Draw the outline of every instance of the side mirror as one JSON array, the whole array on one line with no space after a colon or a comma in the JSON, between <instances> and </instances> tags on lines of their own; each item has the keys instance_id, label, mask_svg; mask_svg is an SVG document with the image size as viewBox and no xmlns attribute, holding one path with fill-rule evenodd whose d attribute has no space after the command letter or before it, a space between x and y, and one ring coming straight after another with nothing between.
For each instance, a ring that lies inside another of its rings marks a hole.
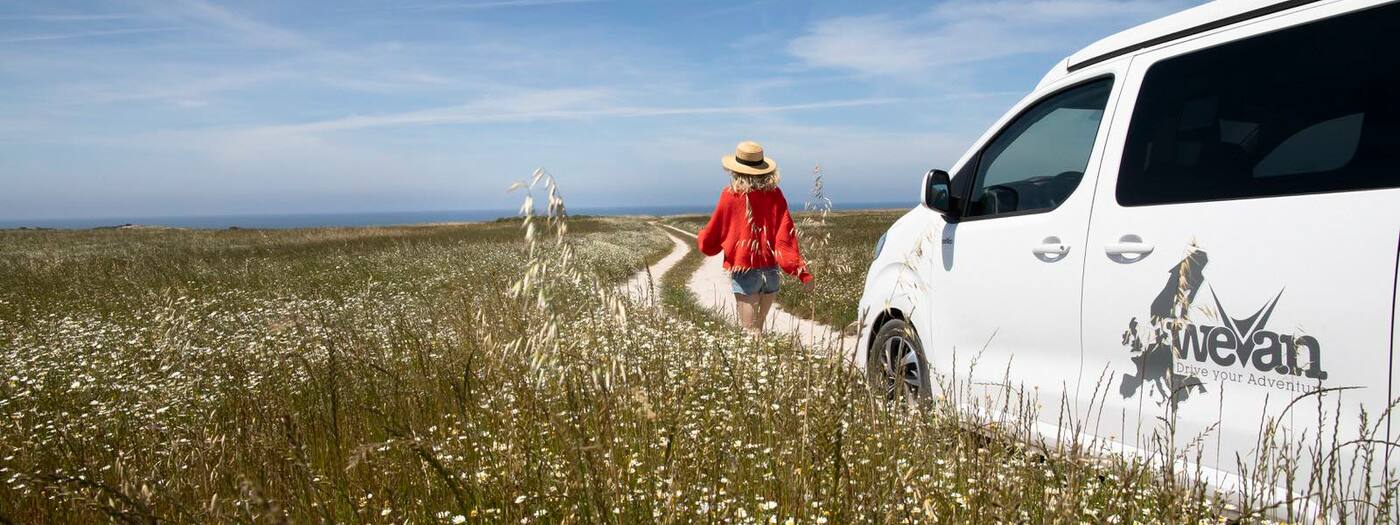
<instances>
[{"instance_id":1,"label":"side mirror","mask_svg":"<svg viewBox=\"0 0 1400 525\"><path fill-rule=\"evenodd\" d=\"M950 221L957 220L957 210L954 205L954 198L951 192L951 183L949 174L945 170L933 169L926 173L923 180L922 199L923 205L941 214Z\"/></svg>"}]
</instances>

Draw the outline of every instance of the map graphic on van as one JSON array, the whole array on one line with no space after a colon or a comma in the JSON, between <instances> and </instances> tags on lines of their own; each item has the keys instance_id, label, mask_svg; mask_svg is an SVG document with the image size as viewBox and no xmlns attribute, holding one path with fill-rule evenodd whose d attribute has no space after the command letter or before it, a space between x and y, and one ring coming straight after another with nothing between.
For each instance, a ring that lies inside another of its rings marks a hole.
<instances>
[{"instance_id":1,"label":"map graphic on van","mask_svg":"<svg viewBox=\"0 0 1400 525\"><path fill-rule=\"evenodd\" d=\"M1119 393L1125 398L1136 395L1144 383L1151 382L1161 398L1175 404L1188 399L1193 392L1206 393L1206 382L1229 381L1296 392L1308 391L1312 385L1293 377L1302 376L1315 382L1328 379L1328 374L1322 367L1320 341L1310 335L1282 334L1267 329L1267 324L1282 296L1283 289L1251 315L1239 319L1231 317L1212 286L1210 290L1219 322L1215 324L1195 323L1189 319L1192 304L1205 279L1204 271L1209 259L1205 251L1192 246L1186 257L1169 271L1167 281L1151 305L1148 327L1142 327L1136 317L1131 318L1121 341L1133 355L1135 374L1122 374Z\"/></svg>"},{"instance_id":2,"label":"map graphic on van","mask_svg":"<svg viewBox=\"0 0 1400 525\"><path fill-rule=\"evenodd\" d=\"M1123 374L1120 383L1120 395L1125 398L1135 396L1146 382L1150 382L1163 400L1169 400L1173 406L1188 399L1193 392L1205 393L1206 389L1201 378L1191 373L1179 373L1175 367L1176 356L1173 350L1171 334L1179 331L1204 280L1203 271L1208 261L1207 252L1192 247L1185 258L1170 270L1165 284L1151 304L1148 331L1148 341L1144 342L1138 319L1133 317L1122 337L1122 342L1133 355L1132 360L1136 375Z\"/></svg>"}]
</instances>

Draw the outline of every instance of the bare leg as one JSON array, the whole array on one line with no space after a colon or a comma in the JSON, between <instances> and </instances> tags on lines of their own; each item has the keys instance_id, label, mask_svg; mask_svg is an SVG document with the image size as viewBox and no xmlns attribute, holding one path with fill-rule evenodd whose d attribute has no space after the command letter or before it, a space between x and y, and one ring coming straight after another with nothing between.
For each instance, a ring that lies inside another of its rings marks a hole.
<instances>
[{"instance_id":1,"label":"bare leg","mask_svg":"<svg viewBox=\"0 0 1400 525\"><path fill-rule=\"evenodd\" d=\"M761 296L757 294L753 295L748 295L735 293L736 307L740 325L747 331L754 333L761 332L762 327L761 320L758 316L759 303Z\"/></svg>"},{"instance_id":2,"label":"bare leg","mask_svg":"<svg viewBox=\"0 0 1400 525\"><path fill-rule=\"evenodd\" d=\"M777 293L768 293L764 294L758 294L757 311L757 316L755 324L760 332L764 329L768 316L776 297Z\"/></svg>"}]
</instances>

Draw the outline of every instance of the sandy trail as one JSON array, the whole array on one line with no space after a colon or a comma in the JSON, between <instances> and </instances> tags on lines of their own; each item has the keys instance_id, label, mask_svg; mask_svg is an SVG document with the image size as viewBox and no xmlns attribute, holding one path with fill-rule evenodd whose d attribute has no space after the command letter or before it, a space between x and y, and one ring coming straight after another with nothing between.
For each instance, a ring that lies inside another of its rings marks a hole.
<instances>
[{"instance_id":1,"label":"sandy trail","mask_svg":"<svg viewBox=\"0 0 1400 525\"><path fill-rule=\"evenodd\" d=\"M836 350L848 355L854 354L858 339L855 335L844 335L835 328L790 314L776 304L767 320L766 329L770 332L792 336L803 346L815 350ZM715 311L735 324L735 301L729 278L722 265L722 256L712 256L706 258L699 269L688 282L688 287L702 305ZM660 226L694 239L697 235L665 224ZM680 241L673 236L673 240Z\"/></svg>"},{"instance_id":2,"label":"sandy trail","mask_svg":"<svg viewBox=\"0 0 1400 525\"><path fill-rule=\"evenodd\" d=\"M667 232L673 244L671 251L660 260L644 270L637 273L621 286L621 292L634 301L652 308L659 308L660 304L659 293L659 284L662 276L678 263L687 253L689 247L680 238Z\"/></svg>"}]
</instances>

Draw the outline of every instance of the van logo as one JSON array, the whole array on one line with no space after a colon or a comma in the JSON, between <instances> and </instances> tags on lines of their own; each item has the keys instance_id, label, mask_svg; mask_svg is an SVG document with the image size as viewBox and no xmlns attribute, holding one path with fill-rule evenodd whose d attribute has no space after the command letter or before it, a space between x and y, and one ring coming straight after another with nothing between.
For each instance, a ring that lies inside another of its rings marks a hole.
<instances>
[{"instance_id":1,"label":"van logo","mask_svg":"<svg viewBox=\"0 0 1400 525\"><path fill-rule=\"evenodd\" d=\"M1293 376L1303 375L1310 379L1325 380L1329 374L1321 366L1321 344L1313 336L1281 334L1264 328L1282 294L1282 290L1251 316L1241 319L1231 318L1226 311L1212 288L1211 292L1221 321L1221 326L1199 325L1188 323L1181 330L1171 333L1177 359L1191 359L1203 363L1210 363L1224 367L1237 365L1242 368ZM1306 367L1299 361L1304 350L1307 355Z\"/></svg>"},{"instance_id":2,"label":"van logo","mask_svg":"<svg viewBox=\"0 0 1400 525\"><path fill-rule=\"evenodd\" d=\"M1163 399L1174 405L1196 393L1206 393L1206 380L1239 382L1250 385L1300 392L1310 388L1301 378L1305 377L1314 383L1329 378L1321 363L1322 347L1318 339L1309 335L1283 334L1268 329L1267 325L1282 296L1283 289L1251 315L1238 319L1231 317L1212 287L1210 291L1219 322L1215 324L1194 323L1187 319L1197 294L1205 280L1204 271L1209 259L1205 251L1193 246L1184 259L1170 270L1165 284L1150 306L1149 326L1141 326L1137 317L1131 318L1121 341L1133 356L1135 374L1123 374L1119 391L1124 398L1135 396L1143 384L1150 382Z\"/></svg>"}]
</instances>

